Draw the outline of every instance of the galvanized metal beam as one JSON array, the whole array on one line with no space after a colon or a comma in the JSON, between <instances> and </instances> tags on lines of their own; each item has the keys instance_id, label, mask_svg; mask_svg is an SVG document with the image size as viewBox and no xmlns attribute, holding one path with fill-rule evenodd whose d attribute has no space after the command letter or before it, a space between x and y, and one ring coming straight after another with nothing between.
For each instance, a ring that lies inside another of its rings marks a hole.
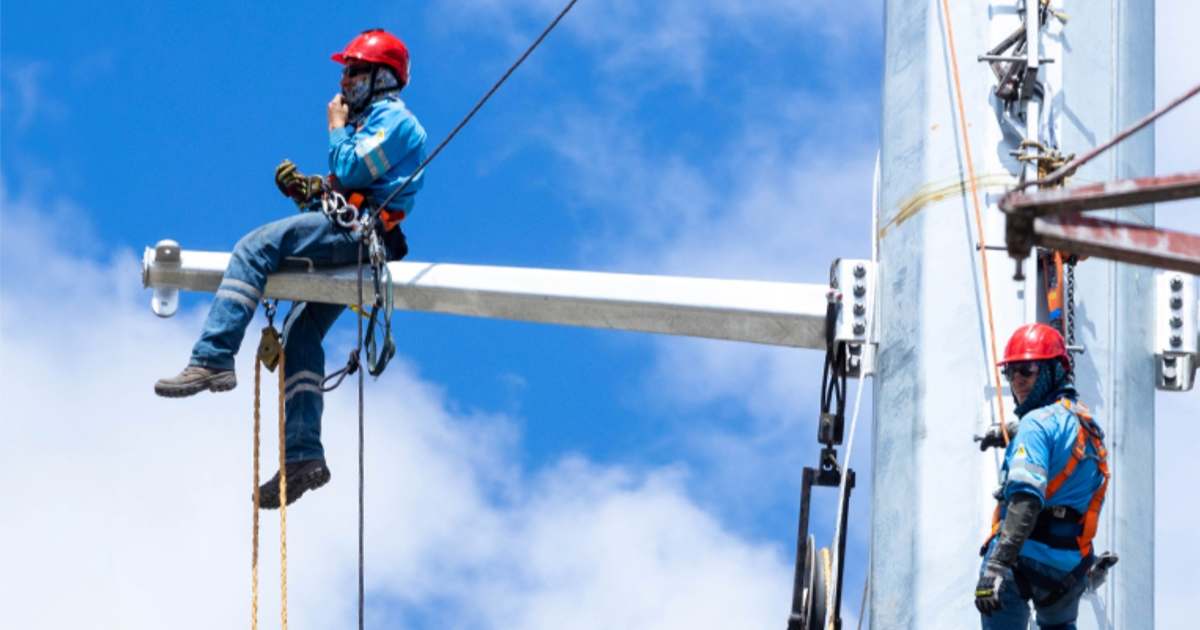
<instances>
[{"instance_id":1,"label":"galvanized metal beam","mask_svg":"<svg viewBox=\"0 0 1200 630\"><path fill-rule=\"evenodd\" d=\"M388 265L392 278L395 308L399 309L712 338L784 346L825 349L826 285L793 283L413 262L393 262ZM143 268L143 285L156 290L154 310L167 317L174 307L163 307L172 291L183 290L214 292L229 262L229 253L180 250L174 242L163 242L156 248L147 248ZM302 267L270 275L264 294L272 298L347 304L358 303L357 275L354 267L306 270Z\"/></svg>"},{"instance_id":2,"label":"galvanized metal beam","mask_svg":"<svg viewBox=\"0 0 1200 630\"><path fill-rule=\"evenodd\" d=\"M1009 214L1022 214L1038 216L1068 212L1124 207L1177 200L1200 196L1200 171L1165 176L1128 179L1064 188L1043 189L1031 192L1014 191L1003 198L1000 203L1000 208Z\"/></svg>"},{"instance_id":3,"label":"galvanized metal beam","mask_svg":"<svg viewBox=\"0 0 1200 630\"><path fill-rule=\"evenodd\" d=\"M1032 243L1039 246L1140 265L1200 275L1200 235L1196 235L1142 225L1119 222L1076 214L1065 214L1040 217L1033 221Z\"/></svg>"}]
</instances>

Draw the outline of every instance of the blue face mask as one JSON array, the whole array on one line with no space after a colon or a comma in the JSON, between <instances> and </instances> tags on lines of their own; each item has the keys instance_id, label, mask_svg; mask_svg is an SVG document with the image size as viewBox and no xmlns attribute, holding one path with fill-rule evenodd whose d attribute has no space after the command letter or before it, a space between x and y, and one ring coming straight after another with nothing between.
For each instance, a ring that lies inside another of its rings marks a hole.
<instances>
[{"instance_id":1,"label":"blue face mask","mask_svg":"<svg viewBox=\"0 0 1200 630\"><path fill-rule=\"evenodd\" d=\"M1043 360L1038 362L1038 375L1028 397L1015 408L1016 414L1020 417L1032 410L1052 404L1061 398L1076 399L1076 394L1068 372L1063 364L1057 360Z\"/></svg>"}]
</instances>

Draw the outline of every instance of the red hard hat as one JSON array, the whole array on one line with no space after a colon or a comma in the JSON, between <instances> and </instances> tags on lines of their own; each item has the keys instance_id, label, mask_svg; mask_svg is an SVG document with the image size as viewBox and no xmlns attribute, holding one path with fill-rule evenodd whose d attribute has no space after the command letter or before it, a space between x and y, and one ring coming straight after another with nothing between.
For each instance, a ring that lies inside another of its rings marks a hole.
<instances>
[{"instance_id":1,"label":"red hard hat","mask_svg":"<svg viewBox=\"0 0 1200 630\"><path fill-rule=\"evenodd\" d=\"M1021 361L1029 361L1055 359L1059 359L1069 371L1070 361L1064 340L1059 331L1052 327L1041 323L1035 323L1022 326L1016 330L1006 345L1003 359L998 365Z\"/></svg>"},{"instance_id":2,"label":"red hard hat","mask_svg":"<svg viewBox=\"0 0 1200 630\"><path fill-rule=\"evenodd\" d=\"M332 60L344 64L357 61L386 65L394 71L401 88L408 84L410 73L409 53L406 46L400 39L381 29L372 29L363 32L350 41L342 51L332 55Z\"/></svg>"}]
</instances>

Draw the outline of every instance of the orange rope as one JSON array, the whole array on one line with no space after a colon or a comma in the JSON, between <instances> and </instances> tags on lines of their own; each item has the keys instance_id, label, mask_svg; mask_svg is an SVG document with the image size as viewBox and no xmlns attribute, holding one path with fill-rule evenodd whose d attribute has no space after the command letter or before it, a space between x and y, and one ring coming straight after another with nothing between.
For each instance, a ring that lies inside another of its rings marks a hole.
<instances>
[{"instance_id":1,"label":"orange rope","mask_svg":"<svg viewBox=\"0 0 1200 630\"><path fill-rule=\"evenodd\" d=\"M988 265L986 241L982 221L982 215L975 175L961 90L959 70L956 53L951 19L947 0L942 0L941 4L946 28L959 120L962 132L965 160L968 173L968 182L973 204L985 294L989 343L993 359L997 356L996 340ZM1009 442L1002 397L1002 385L999 367L994 360L992 364L1001 431L1006 447Z\"/></svg>"}]
</instances>

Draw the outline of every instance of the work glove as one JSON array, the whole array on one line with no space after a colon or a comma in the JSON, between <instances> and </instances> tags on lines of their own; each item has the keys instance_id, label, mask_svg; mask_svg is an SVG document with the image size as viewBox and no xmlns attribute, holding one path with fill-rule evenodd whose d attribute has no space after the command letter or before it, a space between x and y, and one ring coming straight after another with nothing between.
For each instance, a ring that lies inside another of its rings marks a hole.
<instances>
[{"instance_id":1,"label":"work glove","mask_svg":"<svg viewBox=\"0 0 1200 630\"><path fill-rule=\"evenodd\" d=\"M985 565L984 570L977 583L975 591L975 606L983 616L989 616L1002 608L1001 591L1006 580L1011 579L1011 569L1003 565L989 560Z\"/></svg>"},{"instance_id":2,"label":"work glove","mask_svg":"<svg viewBox=\"0 0 1200 630\"><path fill-rule=\"evenodd\" d=\"M275 170L275 183L282 194L292 199L298 207L304 208L315 198L319 196L325 189L325 180L319 176L305 176L297 170L296 164L285 158Z\"/></svg>"},{"instance_id":3,"label":"work glove","mask_svg":"<svg viewBox=\"0 0 1200 630\"><path fill-rule=\"evenodd\" d=\"M1088 573L1088 588L1093 591L1097 590L1105 583L1109 570L1120 560L1116 553L1109 552L1105 552L1098 556Z\"/></svg>"},{"instance_id":4,"label":"work glove","mask_svg":"<svg viewBox=\"0 0 1200 630\"><path fill-rule=\"evenodd\" d=\"M979 448L981 452L985 452L989 448L1006 446L1003 433L999 424L989 428L987 432L982 436L976 436L975 439L979 444ZM1008 422L1006 426L1009 440L1013 439L1018 431L1019 422Z\"/></svg>"}]
</instances>

